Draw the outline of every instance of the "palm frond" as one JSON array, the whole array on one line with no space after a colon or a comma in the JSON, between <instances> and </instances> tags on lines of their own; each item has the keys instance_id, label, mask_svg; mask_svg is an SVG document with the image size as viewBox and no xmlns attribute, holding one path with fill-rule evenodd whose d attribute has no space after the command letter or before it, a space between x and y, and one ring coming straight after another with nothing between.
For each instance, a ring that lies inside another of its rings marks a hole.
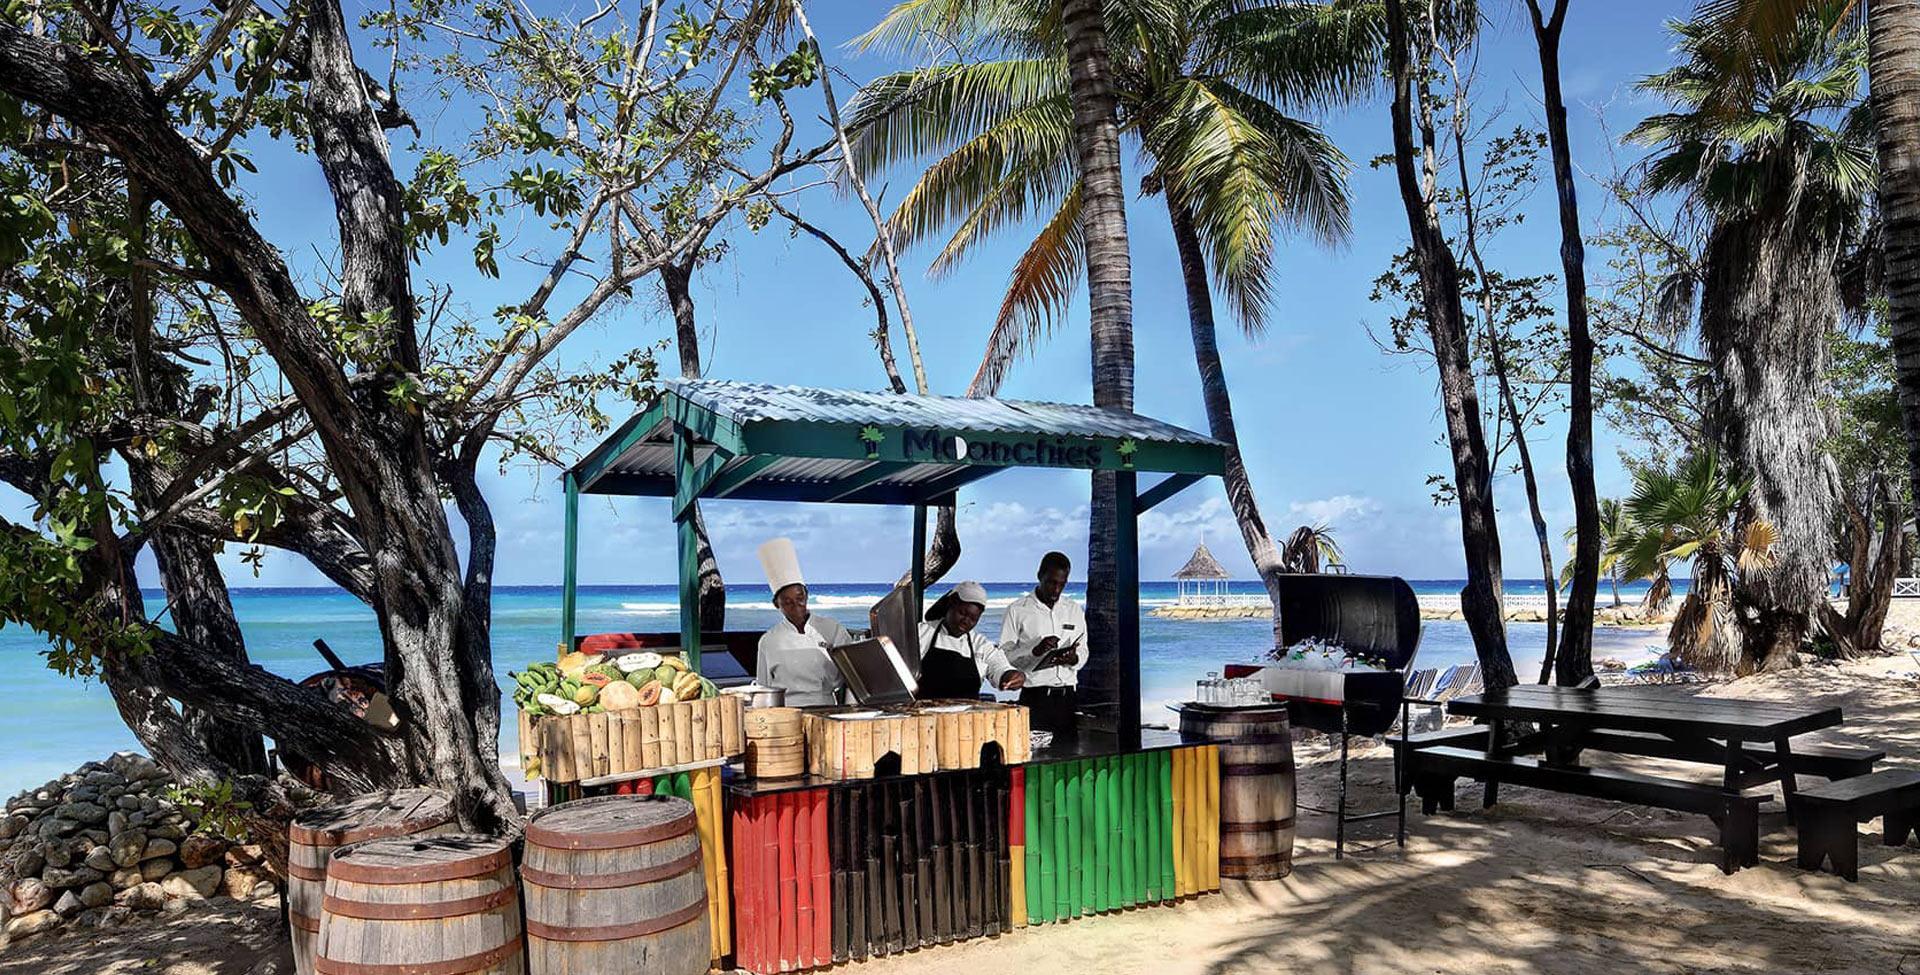
<instances>
[{"instance_id":1,"label":"palm frond","mask_svg":"<svg viewBox=\"0 0 1920 975\"><path fill-rule=\"evenodd\" d=\"M1065 310L1082 277L1085 259L1085 240L1081 227L1081 187L1077 181L1065 192L1061 205L1015 264L981 364L968 388L968 396L993 396L1013 363L1032 340L1042 335Z\"/></svg>"}]
</instances>

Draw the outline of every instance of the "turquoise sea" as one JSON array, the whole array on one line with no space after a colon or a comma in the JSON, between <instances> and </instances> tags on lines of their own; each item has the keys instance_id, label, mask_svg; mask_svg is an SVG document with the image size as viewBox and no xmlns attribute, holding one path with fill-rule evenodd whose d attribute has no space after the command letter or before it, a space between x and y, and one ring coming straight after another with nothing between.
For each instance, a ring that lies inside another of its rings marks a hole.
<instances>
[{"instance_id":1,"label":"turquoise sea","mask_svg":"<svg viewBox=\"0 0 1920 975\"><path fill-rule=\"evenodd\" d=\"M44 641L31 631L11 626L0 633L0 743L0 795L9 795L117 750L139 747L118 717L107 691L97 683L64 677L45 668ZM311 645L321 637L350 665L379 659L378 635L372 614L355 599L335 589L240 589L233 596L253 663L295 679L327 668ZM1142 584L1142 685L1148 721L1165 715L1163 704L1191 695L1192 682L1228 662L1253 659L1271 644L1271 624L1263 620L1168 621L1145 614L1175 598L1172 582ZM558 587L503 587L496 591L494 614L495 655L500 677L535 660L552 659L559 636L560 591ZM589 586L581 592L578 632L665 631L677 628L676 588L669 585ZM1473 661L1472 643L1462 622L1426 622L1417 667L1436 667ZM887 589L884 583L819 585L814 590L817 610L864 628L866 608ZM729 595L729 629L763 629L777 619L760 586L741 586ZM1545 624L1515 623L1508 625L1514 658L1523 678L1537 672L1545 637ZM1649 639L1643 631L1601 631L1595 654L1632 660L1646 656ZM992 604L980 627L989 637L998 634L1000 610L1029 587L1023 583L988 584ZM1413 587L1422 594L1456 594L1459 581L1416 580ZM1507 592L1521 598L1543 593L1539 582L1512 581ZM503 731L502 754L515 754L511 721ZM1234 583L1233 592L1259 593L1257 582Z\"/></svg>"}]
</instances>

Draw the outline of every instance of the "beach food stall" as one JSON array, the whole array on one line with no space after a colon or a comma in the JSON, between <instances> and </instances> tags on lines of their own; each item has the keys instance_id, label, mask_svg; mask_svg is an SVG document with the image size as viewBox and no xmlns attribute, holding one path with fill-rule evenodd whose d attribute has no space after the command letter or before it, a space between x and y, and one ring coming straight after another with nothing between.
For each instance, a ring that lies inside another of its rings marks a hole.
<instances>
[{"instance_id":1,"label":"beach food stall","mask_svg":"<svg viewBox=\"0 0 1920 975\"><path fill-rule=\"evenodd\" d=\"M1222 854L1222 830L1272 835L1258 876L1284 875L1292 846L1292 755L1260 750L1258 765L1239 769L1218 740L1141 727L1137 516L1223 468L1222 445L1207 436L1131 413L1077 405L867 393L698 380L665 382L659 397L566 472L565 588L557 659L515 675L524 771L543 782L546 801L527 829L550 847L602 851L592 875L565 876L549 863L523 877L528 957L581 957L586 945L643 936L677 959L704 942L706 962L765 974L807 969L1206 893L1247 865ZM1017 466L1113 472L1119 485L1116 645L1095 647L1116 663L1118 690L1081 704L1094 718L1060 738L1033 733L1025 707L991 700L916 700L906 679L887 680L890 669L918 668L919 646L905 647L893 665L862 669L845 656L878 640L832 650L859 707L777 708L726 690L755 674L758 634L700 629L695 501L741 500L902 505L913 513L901 544L913 621L921 618L928 511L974 481ZM679 629L668 633L576 633L578 506L582 495L669 497L678 539ZM632 886L617 912L555 914L563 896L583 904L620 885ZM660 843L697 835L700 856L658 861L625 835ZM600 836L559 834L573 820L602 822ZM1258 784L1261 803L1236 803L1237 791ZM649 794L670 805L636 811ZM1284 771L1284 796L1265 782Z\"/></svg>"}]
</instances>

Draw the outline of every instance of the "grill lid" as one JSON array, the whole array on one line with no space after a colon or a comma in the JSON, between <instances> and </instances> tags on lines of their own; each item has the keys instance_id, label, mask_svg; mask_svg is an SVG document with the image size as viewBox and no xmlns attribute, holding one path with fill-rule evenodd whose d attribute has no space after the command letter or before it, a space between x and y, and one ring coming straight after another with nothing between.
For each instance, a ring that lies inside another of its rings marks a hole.
<instances>
[{"instance_id":1,"label":"grill lid","mask_svg":"<svg viewBox=\"0 0 1920 975\"><path fill-rule=\"evenodd\" d=\"M1321 574L1289 574L1280 576L1280 635L1283 648L1308 640L1338 644L1354 652L1381 658L1389 670L1403 670L1410 667L1418 648L1421 626L1418 602L1409 584L1400 577Z\"/></svg>"}]
</instances>

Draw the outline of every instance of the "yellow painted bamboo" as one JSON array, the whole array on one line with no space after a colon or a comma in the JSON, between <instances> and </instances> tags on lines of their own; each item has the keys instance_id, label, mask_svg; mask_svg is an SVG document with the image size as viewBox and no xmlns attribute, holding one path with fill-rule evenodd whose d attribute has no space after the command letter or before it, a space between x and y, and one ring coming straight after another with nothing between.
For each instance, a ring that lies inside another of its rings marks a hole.
<instances>
[{"instance_id":1,"label":"yellow painted bamboo","mask_svg":"<svg viewBox=\"0 0 1920 975\"><path fill-rule=\"evenodd\" d=\"M1013 927L1020 928L1027 926L1027 906L1025 845L1010 846L1009 851L1011 871L1010 878L1011 922Z\"/></svg>"},{"instance_id":2,"label":"yellow painted bamboo","mask_svg":"<svg viewBox=\"0 0 1920 975\"><path fill-rule=\"evenodd\" d=\"M1202 749L1207 759L1204 781L1207 793L1207 814L1201 832L1207 846L1207 854L1204 860L1206 875L1205 890L1216 891L1220 889L1219 818L1220 774L1220 751L1218 746L1207 746Z\"/></svg>"}]
</instances>

